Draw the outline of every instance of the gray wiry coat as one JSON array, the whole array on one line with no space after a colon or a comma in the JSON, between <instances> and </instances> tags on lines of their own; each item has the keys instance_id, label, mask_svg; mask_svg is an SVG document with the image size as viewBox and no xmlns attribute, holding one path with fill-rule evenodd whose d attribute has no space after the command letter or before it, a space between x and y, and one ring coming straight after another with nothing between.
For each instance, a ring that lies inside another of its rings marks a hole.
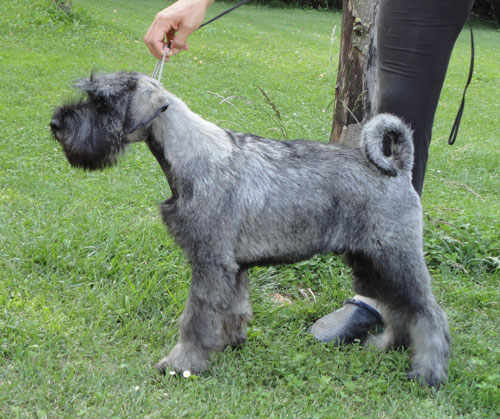
<instances>
[{"instance_id":1,"label":"gray wiry coat","mask_svg":"<svg viewBox=\"0 0 500 419\"><path fill-rule=\"evenodd\" d=\"M116 163L116 154L131 142L145 141L165 172L173 195L162 204L163 220L179 245L184 249L192 265L192 279L189 298L180 320L180 339L168 356L157 364L157 369L190 370L200 372L206 368L210 352L246 341L245 325L251 314L247 288L246 269L252 265L300 261L318 253L343 253L353 269L355 290L364 295L376 298L381 304L386 327L383 333L372 340L379 348L407 345L412 349L412 369L409 376L429 385L438 385L446 380L449 340L446 316L433 297L423 255L420 201L411 184L411 169L413 158L411 131L402 121L391 115L378 115L366 124L363 130L360 149L305 141L277 141L225 130L200 118L179 99L166 91L156 81L138 73L115 73L93 76L77 85L89 95L87 99L57 109L51 122L54 137L60 142L71 164L88 169L98 169Z\"/></svg>"}]
</instances>

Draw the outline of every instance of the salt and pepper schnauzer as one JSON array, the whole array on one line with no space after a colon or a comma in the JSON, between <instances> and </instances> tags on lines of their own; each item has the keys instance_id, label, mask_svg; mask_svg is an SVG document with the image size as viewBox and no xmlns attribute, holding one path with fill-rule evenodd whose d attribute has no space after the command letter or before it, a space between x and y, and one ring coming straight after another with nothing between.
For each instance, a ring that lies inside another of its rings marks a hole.
<instances>
[{"instance_id":1,"label":"salt and pepper schnauzer","mask_svg":"<svg viewBox=\"0 0 500 419\"><path fill-rule=\"evenodd\" d=\"M422 241L422 217L420 201L411 184L411 170L413 158L412 132L400 119L388 114L377 115L364 126L360 149L308 141L278 141L222 129L195 114L177 97L163 89L158 82L142 74L121 72L95 75L76 84L88 97L57 109L50 124L54 137L60 142L70 164L86 169L101 169L116 163L117 154L132 142L145 141L166 175L173 195L160 205L163 220L172 235L185 252L192 266L192 278L188 301L179 322L180 334L178 342L167 356L156 364L157 369L200 372L206 369L210 353L246 341L245 325L251 316L247 287L247 269L253 266L301 261L319 253L344 254L352 267L356 289L377 299L383 306L384 332L370 340L379 348L409 346L413 354L409 377L431 386L445 383L449 354L449 337L446 316L436 302L431 290L431 279L424 261Z\"/></svg>"}]
</instances>

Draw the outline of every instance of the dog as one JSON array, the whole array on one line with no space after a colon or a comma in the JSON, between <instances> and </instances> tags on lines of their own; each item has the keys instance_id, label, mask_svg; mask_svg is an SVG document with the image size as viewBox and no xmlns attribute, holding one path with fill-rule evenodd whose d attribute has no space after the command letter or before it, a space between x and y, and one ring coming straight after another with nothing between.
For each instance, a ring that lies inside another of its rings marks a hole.
<instances>
[{"instance_id":1,"label":"dog","mask_svg":"<svg viewBox=\"0 0 500 419\"><path fill-rule=\"evenodd\" d=\"M247 268L258 265L292 263L325 253L343 254L352 267L355 288L381 302L385 330L368 341L382 349L404 346L411 348L412 364L408 376L427 386L436 386L446 382L450 343L446 315L436 302L431 289L431 278L424 261L422 238L422 214L420 200L410 183L413 155L412 130L397 117L386 114L377 115L363 126L360 148L309 141L279 141L223 129L194 114L180 99L163 89L159 82L139 73L94 74L75 84L86 95L78 101L57 108L50 123L53 136L61 145L71 165L89 170L102 169L115 164L119 153L130 143L145 142L163 170L171 189L171 196L161 204L162 218L170 233L183 250L192 266L192 277L188 300L179 321L179 340L170 353L155 365L158 370L203 372L211 353L246 341L246 324L251 316L247 285Z\"/></svg>"}]
</instances>

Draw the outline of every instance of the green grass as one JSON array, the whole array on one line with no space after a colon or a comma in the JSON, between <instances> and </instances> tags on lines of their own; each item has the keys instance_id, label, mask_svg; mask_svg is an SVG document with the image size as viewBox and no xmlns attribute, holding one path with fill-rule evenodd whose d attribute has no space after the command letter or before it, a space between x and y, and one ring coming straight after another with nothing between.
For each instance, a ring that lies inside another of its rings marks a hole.
<instances>
[{"instance_id":1,"label":"green grass","mask_svg":"<svg viewBox=\"0 0 500 419\"><path fill-rule=\"evenodd\" d=\"M469 68L468 32L464 32L457 42L437 115L423 202L425 221L425 248L437 298L449 315L453 345L448 385L438 390L423 389L404 378L410 361L406 352L372 353L357 345L341 348L316 343L306 332L312 321L336 307L351 294L350 272L337 257L325 256L292 266L255 269L251 274L251 297L254 313L247 345L215 356L207 373L185 380L159 376L151 366L175 343L179 317L188 291L190 274L185 258L165 232L156 205L168 195L168 186L155 160L143 144L133 146L116 167L99 173L85 173L71 168L49 135L48 124L53 108L72 95L70 83L94 70L131 70L151 73L155 63L141 39L163 1L73 1L78 10L75 22L64 22L41 1L15 1L3 4L0 25L0 417L242 417L345 417L498 417L500 413L499 285L500 273L500 191L498 133L500 129L500 31L476 23L476 68L457 144L450 148L446 143ZM165 68L163 83L202 116L225 127L280 137L270 109L257 87L262 88L279 109L289 138L329 139L333 94L339 47L338 35L333 45L330 65L330 34L335 24L340 34L340 14L247 6L192 35L191 50L178 55ZM277 292L293 298L293 305L281 307L272 302L270 295ZM318 299L316 303L302 297L297 288L311 288ZM225 4L213 5L210 16L224 10ZM231 104L222 102L218 96L233 97Z\"/></svg>"}]
</instances>

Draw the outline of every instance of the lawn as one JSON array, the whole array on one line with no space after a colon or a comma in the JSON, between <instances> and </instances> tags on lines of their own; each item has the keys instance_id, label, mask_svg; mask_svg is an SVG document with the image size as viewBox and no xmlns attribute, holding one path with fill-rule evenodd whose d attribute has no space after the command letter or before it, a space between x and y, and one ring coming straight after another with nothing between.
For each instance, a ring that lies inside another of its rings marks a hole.
<instances>
[{"instance_id":1,"label":"lawn","mask_svg":"<svg viewBox=\"0 0 500 419\"><path fill-rule=\"evenodd\" d=\"M423 199L426 259L434 279L433 290L449 317L453 348L448 384L438 390L424 389L405 379L410 357L404 352L373 353L358 345L340 348L315 342L307 333L307 326L351 296L351 273L338 257L328 255L290 266L255 268L250 275L254 316L246 345L214 356L208 372L188 379L160 376L152 367L176 341L178 319L188 292L190 272L183 254L166 233L159 216L158 203L170 195L162 172L144 144L133 145L115 168L89 173L71 168L49 133L48 125L54 107L75 95L69 85L93 71L152 71L156 63L141 40L156 12L166 5L164 1L73 0L77 18L68 22L53 12L50 1L18 0L4 3L0 25L0 417L103 417L423 417L500 417L499 281L500 277L500 144L500 31L489 24L475 22L476 54L475 70L457 143L451 147L446 144L467 75L470 55L468 32L464 31L457 42L437 114ZM340 14L334 13L246 6L192 35L189 50L177 56L164 68L163 84L205 118L227 128L280 138L284 135L259 89L263 89L279 110L287 137L328 141L331 121L333 93L339 52ZM278 293L293 301L288 305L277 305L271 296ZM210 17L228 6L218 3L209 10Z\"/></svg>"}]
</instances>

